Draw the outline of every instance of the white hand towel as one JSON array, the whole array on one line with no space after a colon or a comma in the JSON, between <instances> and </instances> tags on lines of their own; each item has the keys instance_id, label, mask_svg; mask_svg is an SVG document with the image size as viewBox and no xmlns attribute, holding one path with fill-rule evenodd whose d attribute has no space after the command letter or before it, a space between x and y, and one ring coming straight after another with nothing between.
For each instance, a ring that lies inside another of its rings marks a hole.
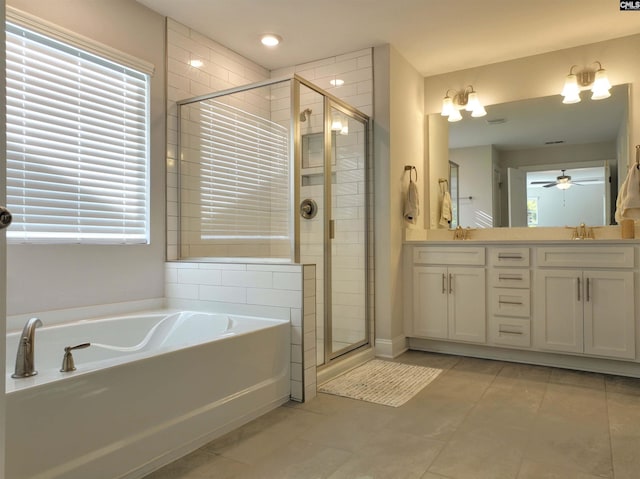
<instances>
[{"instance_id":1,"label":"white hand towel","mask_svg":"<svg viewBox=\"0 0 640 479\"><path fill-rule=\"evenodd\" d=\"M630 168L624 181L619 191L616 203L616 209L615 218L618 223L623 219L640 219L640 170L635 163Z\"/></svg>"},{"instance_id":2,"label":"white hand towel","mask_svg":"<svg viewBox=\"0 0 640 479\"><path fill-rule=\"evenodd\" d=\"M405 199L404 208L404 219L410 223L415 224L417 220L419 213L419 199L417 187L415 183L411 179L410 181Z\"/></svg>"},{"instance_id":3,"label":"white hand towel","mask_svg":"<svg viewBox=\"0 0 640 479\"><path fill-rule=\"evenodd\" d=\"M449 192L445 190L443 197L442 203L440 220L439 222L440 226L447 227L449 226L452 218L452 210L451 197Z\"/></svg>"}]
</instances>

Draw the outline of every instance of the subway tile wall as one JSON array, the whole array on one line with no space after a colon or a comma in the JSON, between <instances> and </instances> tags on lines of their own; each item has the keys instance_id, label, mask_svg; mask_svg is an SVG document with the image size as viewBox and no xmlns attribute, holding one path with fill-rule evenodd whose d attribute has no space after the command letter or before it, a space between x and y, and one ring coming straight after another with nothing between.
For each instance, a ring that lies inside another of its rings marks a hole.
<instances>
[{"instance_id":1,"label":"subway tile wall","mask_svg":"<svg viewBox=\"0 0 640 479\"><path fill-rule=\"evenodd\" d=\"M269 71L195 31L169 18L167 22L167 52L168 56L167 89L167 259L173 260L178 258L178 207L177 148L178 138L176 101L185 99L250 83L261 81L269 78ZM265 111L269 110L268 100L255 93L249 93L236 97L242 103L236 106L248 105L259 108ZM200 68L191 67L189 62L196 59L202 60L203 64ZM195 253L206 257L206 251L199 251Z\"/></svg>"},{"instance_id":2,"label":"subway tile wall","mask_svg":"<svg viewBox=\"0 0 640 479\"><path fill-rule=\"evenodd\" d=\"M332 244L332 337L334 350L365 338L364 319L369 308L370 327L373 331L373 287L367 297L364 271L368 267L373 278L373 245L367 245L367 231L372 232L373 224L372 167L368 164L369 184L365 185L365 173L367 166L365 155L365 131L349 119L349 135L336 134L332 184L332 217L335 221L335 238ZM301 86L300 110L310 109L311 113L300 126L303 138L301 199L310 198L319 206L316 218L301 221L300 230L301 263L316 263L318 280L316 310L319 319L324 316L324 276L323 249L324 185L322 163L323 97L309 88ZM373 110L373 73L371 48L293 67L272 71L272 77L285 76L294 73L299 75L370 116ZM318 320L317 341L318 364L324 363L324 325ZM272 120L288 122L288 113L283 102L273 102ZM273 89L275 99L287 98L288 88ZM330 83L338 79L345 82L340 86ZM366 245L370 247L368 258L365 254ZM369 216L367 216L367 200L369 204Z\"/></svg>"},{"instance_id":3,"label":"subway tile wall","mask_svg":"<svg viewBox=\"0 0 640 479\"><path fill-rule=\"evenodd\" d=\"M299 401L311 400L316 395L316 316L315 265L287 265L187 262L167 262L165 268L165 295L168 308L189 309L241 315L247 315L288 320L291 325L291 399Z\"/></svg>"},{"instance_id":4,"label":"subway tile wall","mask_svg":"<svg viewBox=\"0 0 640 479\"><path fill-rule=\"evenodd\" d=\"M168 18L167 31L168 55L168 116L167 181L167 259L172 260L178 259L178 199L176 167L177 157L177 118L176 101L182 99L249 83L296 73L370 116L373 112L373 76L372 49L366 49L291 67L269 71L175 21ZM368 240L369 254L364 260L370 271L368 305L371 331L373 331L373 165L368 166L368 190L364 183L364 159L356 159L340 167L343 171L336 171L337 181L333 192L338 234L345 238L339 249L344 259L338 263L347 267L355 261L353 255L362 251ZM340 281L334 283L334 314L343 317L343 336L347 339L361 335L362 306L357 297L364 291L364 280L353 271L340 271ZM322 236L321 223L317 222L305 225L301 232L302 262L317 264L316 316L323 318L323 303ZM318 132L322 130L321 97L302 87L301 110L308 107L314 110L309 120L301 125L303 134ZM282 88L280 92L274 86L270 108L273 121L289 122L289 88ZM312 179L302 189L301 195L317 198L318 206L322 205L323 187ZM225 256L225 248L213 252L194 248L190 256ZM265 109L263 98L239 98L248 104ZM211 286L205 290L213 299L228 291ZM189 66L188 61L201 58L205 64L198 69ZM365 202L369 203L368 231L364 231ZM343 86L334 86L329 82L338 78L345 80ZM180 290L185 294L193 294L194 289L184 285ZM319 320L317 334L322 341L323 327ZM342 145L341 149L346 152L350 145ZM369 193L362 197L365 190Z\"/></svg>"}]
</instances>

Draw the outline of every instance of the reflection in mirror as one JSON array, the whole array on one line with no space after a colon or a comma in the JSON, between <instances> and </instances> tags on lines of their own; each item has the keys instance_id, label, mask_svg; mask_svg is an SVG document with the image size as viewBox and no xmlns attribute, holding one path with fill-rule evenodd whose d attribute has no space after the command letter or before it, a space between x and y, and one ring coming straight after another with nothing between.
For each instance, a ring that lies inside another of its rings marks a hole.
<instances>
[{"instance_id":1,"label":"reflection in mirror","mask_svg":"<svg viewBox=\"0 0 640 479\"><path fill-rule=\"evenodd\" d=\"M628 155L628 107L629 85L613 86L610 99L595 101L586 99L579 103L565 105L560 95L556 95L488 106L487 117L468 119L449 125L449 156L447 160L459 164L459 224L465 227L533 226L560 226L581 224L602 225L611 223L617 194L618 172L625 174ZM575 183L583 183L586 179L594 181L562 190L556 186L546 188L537 181L556 182L564 173Z\"/></svg>"},{"instance_id":2,"label":"reflection in mirror","mask_svg":"<svg viewBox=\"0 0 640 479\"><path fill-rule=\"evenodd\" d=\"M450 194L452 199L451 206L451 215L452 217L450 225L450 229L455 229L459 224L459 166L455 163L449 160L449 176Z\"/></svg>"}]
</instances>

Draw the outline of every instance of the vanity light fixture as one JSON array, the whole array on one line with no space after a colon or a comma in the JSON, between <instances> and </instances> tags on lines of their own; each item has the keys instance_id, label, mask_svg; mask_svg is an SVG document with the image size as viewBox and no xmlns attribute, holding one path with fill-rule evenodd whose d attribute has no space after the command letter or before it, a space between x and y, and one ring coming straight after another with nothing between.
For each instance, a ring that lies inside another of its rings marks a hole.
<instances>
[{"instance_id":1,"label":"vanity light fixture","mask_svg":"<svg viewBox=\"0 0 640 479\"><path fill-rule=\"evenodd\" d=\"M281 43L282 39L280 36L272 33L266 33L268 34L263 34L261 37L261 43L266 46L269 47L274 47Z\"/></svg>"},{"instance_id":2,"label":"vanity light fixture","mask_svg":"<svg viewBox=\"0 0 640 479\"><path fill-rule=\"evenodd\" d=\"M338 87L343 86L345 82L343 79L337 78L335 78L329 81L329 82L331 86Z\"/></svg>"},{"instance_id":3,"label":"vanity light fixture","mask_svg":"<svg viewBox=\"0 0 640 479\"><path fill-rule=\"evenodd\" d=\"M453 122L460 121L462 117L460 110L464 109L471 112L471 117L481 117L487 114L486 110L480 102L477 93L471 85L470 85L462 91L457 92L453 90L453 96L449 96L451 89L447 90L445 97L443 99L441 115L444 116L448 116L448 121Z\"/></svg>"},{"instance_id":4,"label":"vanity light fixture","mask_svg":"<svg viewBox=\"0 0 640 479\"><path fill-rule=\"evenodd\" d=\"M593 63L598 65L597 70L589 69L585 69L577 73L573 71L578 65L573 65L570 69L570 71L565 80L565 83L561 94L564 98L562 103L569 104L576 103L581 101L580 94L581 90L591 87L592 94L591 99L598 100L608 98L610 94L611 85L607 77L606 71L598 60Z\"/></svg>"},{"instance_id":5,"label":"vanity light fixture","mask_svg":"<svg viewBox=\"0 0 640 479\"><path fill-rule=\"evenodd\" d=\"M202 60L198 59L192 59L189 61L189 65L194 68L201 68L204 64Z\"/></svg>"}]
</instances>

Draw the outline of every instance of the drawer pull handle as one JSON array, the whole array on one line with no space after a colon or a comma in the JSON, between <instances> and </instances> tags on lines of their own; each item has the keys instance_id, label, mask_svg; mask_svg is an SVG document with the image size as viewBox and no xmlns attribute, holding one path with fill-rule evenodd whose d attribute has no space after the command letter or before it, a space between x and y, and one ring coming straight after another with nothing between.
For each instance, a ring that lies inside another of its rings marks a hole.
<instances>
[{"instance_id":1,"label":"drawer pull handle","mask_svg":"<svg viewBox=\"0 0 640 479\"><path fill-rule=\"evenodd\" d=\"M446 276L443 272L442 277L442 294L446 294Z\"/></svg>"},{"instance_id":2,"label":"drawer pull handle","mask_svg":"<svg viewBox=\"0 0 640 479\"><path fill-rule=\"evenodd\" d=\"M523 304L522 302L512 301L507 301L499 300L498 303L501 304L521 305Z\"/></svg>"},{"instance_id":3,"label":"drawer pull handle","mask_svg":"<svg viewBox=\"0 0 640 479\"><path fill-rule=\"evenodd\" d=\"M498 259L510 259L519 260L523 259L523 256L520 254L500 254L499 252L498 257Z\"/></svg>"},{"instance_id":4,"label":"drawer pull handle","mask_svg":"<svg viewBox=\"0 0 640 479\"><path fill-rule=\"evenodd\" d=\"M523 277L522 276L514 275L509 275L503 274L505 275L500 274L498 277L499 280L511 280L522 281L523 279Z\"/></svg>"},{"instance_id":5,"label":"drawer pull handle","mask_svg":"<svg viewBox=\"0 0 640 479\"><path fill-rule=\"evenodd\" d=\"M586 281L586 301L589 302L590 300L590 278L587 278Z\"/></svg>"},{"instance_id":6,"label":"drawer pull handle","mask_svg":"<svg viewBox=\"0 0 640 479\"><path fill-rule=\"evenodd\" d=\"M501 334L508 334L519 335L523 335L524 333L520 331L509 331L501 329L500 328L498 332Z\"/></svg>"},{"instance_id":7,"label":"drawer pull handle","mask_svg":"<svg viewBox=\"0 0 640 479\"><path fill-rule=\"evenodd\" d=\"M453 293L452 284L453 274L449 274L449 292L450 294Z\"/></svg>"}]
</instances>

